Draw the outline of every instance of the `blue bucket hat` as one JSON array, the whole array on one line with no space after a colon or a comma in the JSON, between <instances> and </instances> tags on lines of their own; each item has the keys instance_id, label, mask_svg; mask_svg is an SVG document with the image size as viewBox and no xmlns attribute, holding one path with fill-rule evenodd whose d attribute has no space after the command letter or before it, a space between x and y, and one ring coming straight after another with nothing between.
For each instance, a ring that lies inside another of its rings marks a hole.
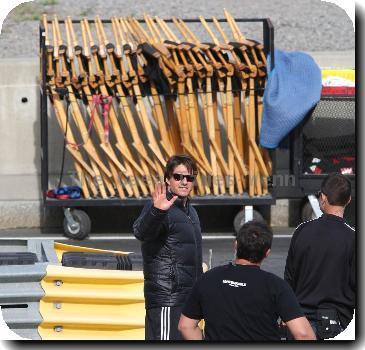
<instances>
[{"instance_id":1,"label":"blue bucket hat","mask_svg":"<svg viewBox=\"0 0 365 350\"><path fill-rule=\"evenodd\" d=\"M322 84L321 77L321 71L319 67L311 56L302 52L286 52L279 50L275 50L275 68L269 73L264 93L263 102L263 111L261 128L260 133L260 146L267 148L276 148L284 137L303 120L308 113L320 100ZM270 54L267 61L268 68L271 65Z\"/></svg>"}]
</instances>

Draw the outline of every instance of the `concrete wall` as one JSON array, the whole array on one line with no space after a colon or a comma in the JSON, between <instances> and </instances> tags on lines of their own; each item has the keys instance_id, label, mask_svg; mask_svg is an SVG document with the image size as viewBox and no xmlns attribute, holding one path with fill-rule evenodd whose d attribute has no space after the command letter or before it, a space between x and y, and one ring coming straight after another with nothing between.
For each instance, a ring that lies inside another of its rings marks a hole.
<instances>
[{"instance_id":1,"label":"concrete wall","mask_svg":"<svg viewBox=\"0 0 365 350\"><path fill-rule=\"evenodd\" d=\"M0 59L0 187L0 228L27 227L39 227L45 222L52 223L52 210L47 213L47 221L41 203L40 170L40 115L38 78L39 74L39 59ZM62 138L60 138L60 131L55 123L50 124L50 149L62 144ZM51 155L50 170L53 174L60 163L61 155Z\"/></svg>"},{"instance_id":2,"label":"concrete wall","mask_svg":"<svg viewBox=\"0 0 365 350\"><path fill-rule=\"evenodd\" d=\"M40 168L40 114L38 81L39 71L39 59L0 59L0 228L33 227L58 225L61 219L62 214L61 210L44 210L41 201ZM49 131L49 166L51 177L50 188L56 185L62 157L62 140L60 129L49 111L50 118ZM336 53L316 53L312 54L322 68L354 68L355 64L354 51ZM272 224L286 226L288 222L288 204L286 200L281 200L272 212L271 219ZM67 157L66 168L71 157Z\"/></svg>"},{"instance_id":3,"label":"concrete wall","mask_svg":"<svg viewBox=\"0 0 365 350\"><path fill-rule=\"evenodd\" d=\"M20 59L4 60L0 61L0 145L1 149L0 156L0 227L35 226L39 225L39 211L34 208L39 207L40 191L39 185L40 163L39 155L40 145L38 86L37 79L39 68L38 59L32 59L24 60ZM22 99L27 99L27 102L22 102Z\"/></svg>"}]
</instances>

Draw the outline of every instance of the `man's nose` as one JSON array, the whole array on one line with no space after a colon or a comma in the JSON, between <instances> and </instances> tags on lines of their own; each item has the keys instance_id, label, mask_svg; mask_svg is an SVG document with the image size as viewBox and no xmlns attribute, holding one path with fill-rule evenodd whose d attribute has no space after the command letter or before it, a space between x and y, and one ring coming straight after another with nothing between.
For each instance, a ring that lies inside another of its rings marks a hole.
<instances>
[{"instance_id":1,"label":"man's nose","mask_svg":"<svg viewBox=\"0 0 365 350\"><path fill-rule=\"evenodd\" d=\"M188 181L187 181L186 177L183 177L182 182L183 184L187 184Z\"/></svg>"}]
</instances>

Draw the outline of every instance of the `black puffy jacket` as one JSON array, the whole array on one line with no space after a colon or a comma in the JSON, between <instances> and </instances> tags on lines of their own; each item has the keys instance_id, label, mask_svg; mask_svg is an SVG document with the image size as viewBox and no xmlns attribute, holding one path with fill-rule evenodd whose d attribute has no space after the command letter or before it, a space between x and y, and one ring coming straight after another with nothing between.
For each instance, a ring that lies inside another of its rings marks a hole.
<instances>
[{"instance_id":1,"label":"black puffy jacket","mask_svg":"<svg viewBox=\"0 0 365 350\"><path fill-rule=\"evenodd\" d=\"M141 214L133 225L134 236L140 240L143 259L144 281L144 292L146 309L155 307L183 305L192 287L197 279L202 273L202 240L200 223L196 211L188 201L186 207L182 206L182 201L177 199L167 212L154 207L152 201L146 204Z\"/></svg>"}]
</instances>

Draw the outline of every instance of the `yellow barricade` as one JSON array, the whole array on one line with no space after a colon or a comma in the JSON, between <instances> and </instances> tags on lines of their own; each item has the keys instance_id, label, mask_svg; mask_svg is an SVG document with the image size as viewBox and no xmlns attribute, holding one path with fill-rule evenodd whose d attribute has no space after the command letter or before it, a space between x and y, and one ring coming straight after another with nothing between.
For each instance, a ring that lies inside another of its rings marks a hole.
<instances>
[{"instance_id":1,"label":"yellow barricade","mask_svg":"<svg viewBox=\"0 0 365 350\"><path fill-rule=\"evenodd\" d=\"M355 70L353 69L324 69L320 72L322 72L322 80L324 80L330 77L337 77L348 80L352 82L355 82Z\"/></svg>"},{"instance_id":2,"label":"yellow barricade","mask_svg":"<svg viewBox=\"0 0 365 350\"><path fill-rule=\"evenodd\" d=\"M38 328L39 334L43 340L144 340L145 308L143 290L143 271L104 270L98 269L88 269L48 265L46 275L42 280L41 285L45 292L45 296L40 300L40 312L44 320Z\"/></svg>"}]
</instances>

